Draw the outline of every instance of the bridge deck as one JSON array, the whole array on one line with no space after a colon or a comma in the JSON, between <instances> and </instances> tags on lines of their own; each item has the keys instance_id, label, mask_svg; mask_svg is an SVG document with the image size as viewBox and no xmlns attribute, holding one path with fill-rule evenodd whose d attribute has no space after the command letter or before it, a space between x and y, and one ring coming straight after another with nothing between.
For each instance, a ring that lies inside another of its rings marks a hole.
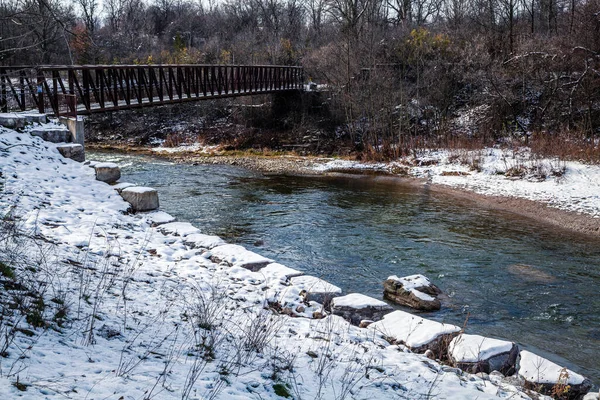
<instances>
[{"instance_id":1,"label":"bridge deck","mask_svg":"<svg viewBox=\"0 0 600 400\"><path fill-rule=\"evenodd\" d=\"M20 109L25 110L35 108L40 112L58 116L63 115L88 114L151 106L221 98L273 93L292 90L301 90L303 86L303 71L301 67L279 66L258 66L190 65L143 65L113 66L88 66L0 67L0 110L4 111Z\"/></svg>"}]
</instances>

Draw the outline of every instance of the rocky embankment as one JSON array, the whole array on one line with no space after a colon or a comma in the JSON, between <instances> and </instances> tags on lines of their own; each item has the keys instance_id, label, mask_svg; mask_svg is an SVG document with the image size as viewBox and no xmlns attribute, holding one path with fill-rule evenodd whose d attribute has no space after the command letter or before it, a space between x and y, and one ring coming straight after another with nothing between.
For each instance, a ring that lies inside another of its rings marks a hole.
<instances>
[{"instance_id":1,"label":"rocky embankment","mask_svg":"<svg viewBox=\"0 0 600 400\"><path fill-rule=\"evenodd\" d=\"M230 399L265 398L360 398L375 397L471 399L536 397L523 386L536 371L522 370L510 380L499 373L470 374L443 362L449 339L459 337L462 328L423 319L405 311L385 309L379 300L343 293L333 284L301 273L236 245L224 243L220 238L205 235L190 224L176 222L162 211L133 213L114 187L98 180L94 169L63 157L55 146L31 135L4 129L0 132L2 179L2 249L3 287L2 352L1 398L104 398L114 396L126 398L187 398L204 397ZM585 382L574 372L560 369L557 384L572 387ZM555 369L540 375L541 366L553 366L535 358L531 363L521 361L521 366L537 365L542 386L555 379ZM492 341L476 347L496 355L506 353L505 346ZM457 358L469 348L467 338L455 344ZM380 320L364 324L365 316ZM369 307L379 313L363 314ZM455 365L469 360L456 358ZM532 359L521 352L521 360Z\"/></svg>"}]
</instances>

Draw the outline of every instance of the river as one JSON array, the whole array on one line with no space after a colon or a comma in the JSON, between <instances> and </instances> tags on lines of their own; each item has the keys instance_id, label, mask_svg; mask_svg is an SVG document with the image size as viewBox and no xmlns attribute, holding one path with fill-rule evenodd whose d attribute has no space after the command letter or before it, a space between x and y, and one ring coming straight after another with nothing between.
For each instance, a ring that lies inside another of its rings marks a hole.
<instances>
[{"instance_id":1,"label":"river","mask_svg":"<svg viewBox=\"0 0 600 400\"><path fill-rule=\"evenodd\" d=\"M284 264L330 281L348 293L357 292L381 298L383 281L391 274L400 276L421 273L429 277L446 295L441 311L422 315L428 318L466 326L467 332L516 341L520 345L588 377L598 386L600 379L600 240L576 234L507 212L482 207L470 200L458 199L431 189L382 179L359 177L308 177L268 176L232 166L178 164L146 156L89 152L88 159L118 162L122 168L122 180L158 189L161 209L184 221L189 221L204 233L217 235Z\"/></svg>"}]
</instances>

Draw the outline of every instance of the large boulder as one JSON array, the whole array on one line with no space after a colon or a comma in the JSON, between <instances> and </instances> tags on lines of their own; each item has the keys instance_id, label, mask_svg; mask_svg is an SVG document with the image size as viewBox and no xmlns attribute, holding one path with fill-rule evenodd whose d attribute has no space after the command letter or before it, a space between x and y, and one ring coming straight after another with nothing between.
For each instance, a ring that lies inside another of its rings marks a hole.
<instances>
[{"instance_id":1,"label":"large boulder","mask_svg":"<svg viewBox=\"0 0 600 400\"><path fill-rule=\"evenodd\" d=\"M301 294L306 302L314 301L321 304L326 308L329 308L330 303L333 298L341 295L342 289L326 281L316 277L308 275L304 275L291 278L290 280L291 284L301 289Z\"/></svg>"},{"instance_id":2,"label":"large boulder","mask_svg":"<svg viewBox=\"0 0 600 400\"><path fill-rule=\"evenodd\" d=\"M83 146L80 144L68 143L57 145L57 149L62 156L73 160L79 162L85 161L85 154Z\"/></svg>"},{"instance_id":3,"label":"large boulder","mask_svg":"<svg viewBox=\"0 0 600 400\"><path fill-rule=\"evenodd\" d=\"M426 319L420 317L400 310L397 310L385 315L382 320L369 325L368 328L373 330L381 335L389 342L393 344L400 344L404 345L414 352L421 353L431 350L436 357L440 359L446 355L448 346L452 339L460 333L461 328L451 324L446 324Z\"/></svg>"},{"instance_id":4,"label":"large boulder","mask_svg":"<svg viewBox=\"0 0 600 400\"><path fill-rule=\"evenodd\" d=\"M359 326L362 320L379 321L386 314L394 310L392 307L383 301L358 293L353 293L347 295L333 298L331 302L331 312L336 315L339 315L353 324Z\"/></svg>"},{"instance_id":5,"label":"large boulder","mask_svg":"<svg viewBox=\"0 0 600 400\"><path fill-rule=\"evenodd\" d=\"M148 211L157 209L159 206L158 194L156 189L148 187L129 187L122 190L120 194L124 200L131 204L134 211Z\"/></svg>"},{"instance_id":6,"label":"large boulder","mask_svg":"<svg viewBox=\"0 0 600 400\"><path fill-rule=\"evenodd\" d=\"M461 334L453 339L450 343L448 351L449 360L462 370L473 374L481 372L489 373L493 371L498 371L505 375L511 375L515 373L515 366L519 350L515 343L476 335Z\"/></svg>"},{"instance_id":7,"label":"large boulder","mask_svg":"<svg viewBox=\"0 0 600 400\"><path fill-rule=\"evenodd\" d=\"M433 284L423 275L418 274L400 278L394 275L389 277L384 283L384 298L385 298L398 304L419 310L428 311L439 310L442 306L437 296L442 292L439 288Z\"/></svg>"},{"instance_id":8,"label":"large boulder","mask_svg":"<svg viewBox=\"0 0 600 400\"><path fill-rule=\"evenodd\" d=\"M109 162L105 162L103 163L94 163L93 167L95 170L97 180L102 181L108 183L113 183L120 179L121 175L120 169L117 164Z\"/></svg>"},{"instance_id":9,"label":"large boulder","mask_svg":"<svg viewBox=\"0 0 600 400\"><path fill-rule=\"evenodd\" d=\"M524 350L520 352L520 358L518 370L518 375L525 380L526 386L547 395L560 391L562 399L579 399L589 392L592 387L592 383L589 379L566 368L560 366L531 352Z\"/></svg>"}]
</instances>

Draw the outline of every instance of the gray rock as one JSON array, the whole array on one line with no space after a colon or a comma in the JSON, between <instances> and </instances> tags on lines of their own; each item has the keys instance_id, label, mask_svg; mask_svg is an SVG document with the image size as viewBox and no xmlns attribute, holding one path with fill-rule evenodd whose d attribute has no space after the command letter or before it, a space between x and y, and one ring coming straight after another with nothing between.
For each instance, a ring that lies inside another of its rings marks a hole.
<instances>
[{"instance_id":1,"label":"gray rock","mask_svg":"<svg viewBox=\"0 0 600 400\"><path fill-rule=\"evenodd\" d=\"M78 162L82 162L85 161L85 155L83 146L79 144L65 144L57 146L57 150L63 155L63 157L71 159Z\"/></svg>"},{"instance_id":2,"label":"gray rock","mask_svg":"<svg viewBox=\"0 0 600 400\"><path fill-rule=\"evenodd\" d=\"M442 292L439 288L430 282L428 278L418 274L400 278L394 275L389 277L384 283L384 298L385 298L398 304L419 310L428 311L439 310L441 307L441 303L437 297Z\"/></svg>"},{"instance_id":3,"label":"gray rock","mask_svg":"<svg viewBox=\"0 0 600 400\"><path fill-rule=\"evenodd\" d=\"M134 211L145 211L154 210L159 207L159 202L157 190L152 188L146 187L129 187L122 190L121 193L122 198L129 203L130 203Z\"/></svg>"},{"instance_id":4,"label":"gray rock","mask_svg":"<svg viewBox=\"0 0 600 400\"><path fill-rule=\"evenodd\" d=\"M120 179L121 175L120 168L116 164L112 163L97 163L93 165L96 173L96 179L108 183L113 183Z\"/></svg>"},{"instance_id":5,"label":"gray rock","mask_svg":"<svg viewBox=\"0 0 600 400\"><path fill-rule=\"evenodd\" d=\"M46 114L34 113L26 113L28 114L23 114L21 115L25 118L27 122L32 123L37 123L44 124L48 122L48 119Z\"/></svg>"},{"instance_id":6,"label":"gray rock","mask_svg":"<svg viewBox=\"0 0 600 400\"><path fill-rule=\"evenodd\" d=\"M117 329L108 326L108 325L104 324L99 330L98 328L98 336L102 337L107 340L111 340L116 339L122 336L120 331Z\"/></svg>"},{"instance_id":7,"label":"gray rock","mask_svg":"<svg viewBox=\"0 0 600 400\"><path fill-rule=\"evenodd\" d=\"M29 131L31 135L40 137L44 140L54 143L66 143L71 141L71 134L69 130L65 128L56 128L52 129L46 128L34 128Z\"/></svg>"},{"instance_id":8,"label":"gray rock","mask_svg":"<svg viewBox=\"0 0 600 400\"><path fill-rule=\"evenodd\" d=\"M394 310L390 305L380 300L372 298L368 296L356 293L353 293L348 295L333 298L331 302L331 312L336 315L340 315L354 325L360 326L362 320L380 321L384 315Z\"/></svg>"},{"instance_id":9,"label":"gray rock","mask_svg":"<svg viewBox=\"0 0 600 400\"><path fill-rule=\"evenodd\" d=\"M0 126L3 126L7 128L14 129L22 128L25 126L26 120L25 118L14 113L2 113L0 116Z\"/></svg>"}]
</instances>

